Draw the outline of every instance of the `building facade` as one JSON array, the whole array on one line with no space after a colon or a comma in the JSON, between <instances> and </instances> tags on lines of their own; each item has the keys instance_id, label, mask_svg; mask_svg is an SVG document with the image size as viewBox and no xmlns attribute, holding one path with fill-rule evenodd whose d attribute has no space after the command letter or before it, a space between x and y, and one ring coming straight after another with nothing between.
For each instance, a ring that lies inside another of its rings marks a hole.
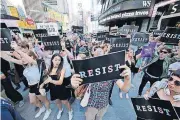
<instances>
[{"instance_id":1,"label":"building facade","mask_svg":"<svg viewBox=\"0 0 180 120\"><path fill-rule=\"evenodd\" d=\"M43 21L46 17L45 13L44 15L42 3L43 0L23 0L23 2L26 12L27 16L31 17L34 21Z\"/></svg>"},{"instance_id":2,"label":"building facade","mask_svg":"<svg viewBox=\"0 0 180 120\"><path fill-rule=\"evenodd\" d=\"M144 32L149 30L151 19L155 4L156 4L162 1L163 0L101 0L102 7L101 10L101 14L99 17L99 24L106 26L112 27L115 26L121 27L124 25L134 25L139 26L139 30L138 31ZM162 15L162 11L161 13L156 16L159 17Z\"/></svg>"}]
</instances>

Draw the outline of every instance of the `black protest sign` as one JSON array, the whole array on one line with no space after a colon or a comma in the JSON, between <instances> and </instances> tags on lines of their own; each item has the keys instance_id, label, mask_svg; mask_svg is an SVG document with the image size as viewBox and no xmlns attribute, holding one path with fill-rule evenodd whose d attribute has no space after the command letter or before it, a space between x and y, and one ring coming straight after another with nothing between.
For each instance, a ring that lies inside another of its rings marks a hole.
<instances>
[{"instance_id":1,"label":"black protest sign","mask_svg":"<svg viewBox=\"0 0 180 120\"><path fill-rule=\"evenodd\" d=\"M167 27L164 32L165 33L162 33L160 41L170 44L178 44L180 39L180 28L174 27Z\"/></svg>"},{"instance_id":2,"label":"black protest sign","mask_svg":"<svg viewBox=\"0 0 180 120\"><path fill-rule=\"evenodd\" d=\"M63 33L63 37L67 37L66 33Z\"/></svg>"},{"instance_id":3,"label":"black protest sign","mask_svg":"<svg viewBox=\"0 0 180 120\"><path fill-rule=\"evenodd\" d=\"M180 119L180 107L174 107L177 114ZM175 116L174 117L175 119Z\"/></svg>"},{"instance_id":4,"label":"black protest sign","mask_svg":"<svg viewBox=\"0 0 180 120\"><path fill-rule=\"evenodd\" d=\"M83 27L81 26L72 26L72 31L75 33L79 33L83 34Z\"/></svg>"},{"instance_id":5,"label":"black protest sign","mask_svg":"<svg viewBox=\"0 0 180 120\"><path fill-rule=\"evenodd\" d=\"M0 42L1 44L1 51L11 51L12 50L10 46L12 39L12 37L9 29L3 28L1 30L0 28L1 32Z\"/></svg>"},{"instance_id":6,"label":"black protest sign","mask_svg":"<svg viewBox=\"0 0 180 120\"><path fill-rule=\"evenodd\" d=\"M75 73L81 74L80 75L83 80L83 84L90 83L105 81L112 80L120 78L120 73L119 68L120 66L125 64L125 51L118 51L120 52L112 53L111 53L107 55L96 57L88 59L82 60L74 60L73 62L72 60L75 71Z\"/></svg>"},{"instance_id":7,"label":"black protest sign","mask_svg":"<svg viewBox=\"0 0 180 120\"><path fill-rule=\"evenodd\" d=\"M132 35L131 44L135 46L139 46L140 47L148 43L149 39L149 34L138 32L137 32Z\"/></svg>"},{"instance_id":8,"label":"black protest sign","mask_svg":"<svg viewBox=\"0 0 180 120\"><path fill-rule=\"evenodd\" d=\"M59 36L46 36L48 37L43 37L42 40L43 44L45 48L43 49L48 50L61 50L62 48L60 43L60 39Z\"/></svg>"},{"instance_id":9,"label":"black protest sign","mask_svg":"<svg viewBox=\"0 0 180 120\"><path fill-rule=\"evenodd\" d=\"M126 34L124 35L129 34L130 34L138 31L139 27L140 26L128 25L123 25L122 29L121 30L121 34Z\"/></svg>"},{"instance_id":10,"label":"black protest sign","mask_svg":"<svg viewBox=\"0 0 180 120\"><path fill-rule=\"evenodd\" d=\"M102 41L105 40L108 34L108 32L99 32L101 33L97 33L97 39L98 41Z\"/></svg>"},{"instance_id":11,"label":"black protest sign","mask_svg":"<svg viewBox=\"0 0 180 120\"><path fill-rule=\"evenodd\" d=\"M10 30L16 34L17 33L21 33L19 28L17 27L8 27Z\"/></svg>"},{"instance_id":12,"label":"black protest sign","mask_svg":"<svg viewBox=\"0 0 180 120\"><path fill-rule=\"evenodd\" d=\"M164 31L165 30L153 30L153 36L156 37L161 36Z\"/></svg>"},{"instance_id":13,"label":"black protest sign","mask_svg":"<svg viewBox=\"0 0 180 120\"><path fill-rule=\"evenodd\" d=\"M0 23L1 28L7 28L7 27L6 23Z\"/></svg>"},{"instance_id":14,"label":"black protest sign","mask_svg":"<svg viewBox=\"0 0 180 120\"><path fill-rule=\"evenodd\" d=\"M33 32L36 38L40 41L42 40L42 37L47 37L48 35L48 33L46 29L35 29L37 30L33 30Z\"/></svg>"},{"instance_id":15,"label":"black protest sign","mask_svg":"<svg viewBox=\"0 0 180 120\"><path fill-rule=\"evenodd\" d=\"M61 29L57 31L60 33L58 34L62 35L62 29Z\"/></svg>"},{"instance_id":16,"label":"black protest sign","mask_svg":"<svg viewBox=\"0 0 180 120\"><path fill-rule=\"evenodd\" d=\"M176 119L178 118L174 110L174 109L169 101L167 101L156 99L152 99L146 100L143 98L131 98L133 106L134 106L134 109L138 118L146 119L157 120L171 120Z\"/></svg>"},{"instance_id":17,"label":"black protest sign","mask_svg":"<svg viewBox=\"0 0 180 120\"><path fill-rule=\"evenodd\" d=\"M110 39L111 41L111 48L110 52L115 52L123 50L128 50L130 43L130 38L112 38Z\"/></svg>"},{"instance_id":18,"label":"black protest sign","mask_svg":"<svg viewBox=\"0 0 180 120\"><path fill-rule=\"evenodd\" d=\"M65 43L65 47L69 49L72 48L71 42L68 40L66 40Z\"/></svg>"}]
</instances>

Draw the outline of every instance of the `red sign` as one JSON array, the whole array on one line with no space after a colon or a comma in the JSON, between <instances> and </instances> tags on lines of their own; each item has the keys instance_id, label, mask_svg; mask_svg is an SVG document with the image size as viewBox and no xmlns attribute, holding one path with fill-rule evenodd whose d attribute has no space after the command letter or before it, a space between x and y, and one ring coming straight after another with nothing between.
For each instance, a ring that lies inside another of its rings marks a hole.
<instances>
[{"instance_id":1,"label":"red sign","mask_svg":"<svg viewBox=\"0 0 180 120\"><path fill-rule=\"evenodd\" d=\"M27 18L26 19L27 24L32 25L34 25L34 23L33 19Z\"/></svg>"}]
</instances>

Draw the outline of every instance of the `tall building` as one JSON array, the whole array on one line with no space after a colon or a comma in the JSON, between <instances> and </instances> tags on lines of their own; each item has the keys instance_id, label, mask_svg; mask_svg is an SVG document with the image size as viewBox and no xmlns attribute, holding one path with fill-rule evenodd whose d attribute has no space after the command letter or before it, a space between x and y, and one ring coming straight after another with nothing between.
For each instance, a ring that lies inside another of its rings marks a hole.
<instances>
[{"instance_id":1,"label":"tall building","mask_svg":"<svg viewBox=\"0 0 180 120\"><path fill-rule=\"evenodd\" d=\"M34 21L41 21L45 20L46 16L43 11L44 11L42 5L42 1L44 0L23 0L23 2L26 12L27 16L31 17Z\"/></svg>"},{"instance_id":2,"label":"tall building","mask_svg":"<svg viewBox=\"0 0 180 120\"><path fill-rule=\"evenodd\" d=\"M68 3L67 0L43 0L42 3L43 5L51 7L55 10L60 13L67 14L69 13L68 7Z\"/></svg>"},{"instance_id":3,"label":"tall building","mask_svg":"<svg viewBox=\"0 0 180 120\"><path fill-rule=\"evenodd\" d=\"M139 26L139 30L138 31L144 32L148 31L152 28L156 29L161 27L161 29L165 29L167 25L172 27L176 25L176 24L180 22L179 15L180 17L179 8L180 4L179 0L100 0L100 1L102 5L101 10L101 14L99 17L99 24L106 26L112 27L114 26L118 26L119 28L126 24L127 25L134 25ZM164 19L162 22L158 28L158 24L160 20L160 19ZM165 19L165 18L169 17L171 19Z\"/></svg>"},{"instance_id":4,"label":"tall building","mask_svg":"<svg viewBox=\"0 0 180 120\"><path fill-rule=\"evenodd\" d=\"M1 8L0 6L1 12L1 14L9 14L9 11L7 5L7 1L5 0L1 0L0 2Z\"/></svg>"},{"instance_id":5,"label":"tall building","mask_svg":"<svg viewBox=\"0 0 180 120\"><path fill-rule=\"evenodd\" d=\"M42 3L44 10L44 11L46 14L47 21L56 22L58 24L59 28L60 30L62 27L63 31L67 31L68 28L69 18L68 19L69 12L67 0L43 0Z\"/></svg>"}]
</instances>

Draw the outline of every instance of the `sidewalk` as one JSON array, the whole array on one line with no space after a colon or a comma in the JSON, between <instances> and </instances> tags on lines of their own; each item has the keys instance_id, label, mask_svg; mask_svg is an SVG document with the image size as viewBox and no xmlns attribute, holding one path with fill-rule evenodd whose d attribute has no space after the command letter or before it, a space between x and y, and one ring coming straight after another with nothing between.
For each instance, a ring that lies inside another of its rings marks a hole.
<instances>
[{"instance_id":1,"label":"sidewalk","mask_svg":"<svg viewBox=\"0 0 180 120\"><path fill-rule=\"evenodd\" d=\"M125 98L121 99L119 97L119 91L117 86L115 85L113 89L112 98L111 97L113 104L112 106L109 106L108 110L103 119L104 120L136 120L136 116L130 99L126 99L124 95L123 97ZM35 119L34 117L36 113L35 111L35 107L33 105L29 104L28 91L26 91L22 93L24 97L25 103L25 105L21 108L20 109L17 105L16 108L25 119L26 120L42 120L44 115L44 112L39 118ZM80 106L79 101L80 100L76 100L72 105L73 111L74 111L74 115L73 120L85 120L85 115L84 117L85 109ZM134 80L132 81L134 85L134 88L131 89L129 93L129 96L132 97L136 97L137 95L138 88L140 84L141 80L141 75L139 74L137 75L136 75ZM51 102L51 106L52 112L48 120L56 120L58 109L54 102ZM60 120L68 120L68 114L67 110L64 105L64 111ZM147 88L148 84L147 86L146 84L146 90ZM22 91L21 89L20 91ZM48 96L49 98L49 95Z\"/></svg>"}]
</instances>

